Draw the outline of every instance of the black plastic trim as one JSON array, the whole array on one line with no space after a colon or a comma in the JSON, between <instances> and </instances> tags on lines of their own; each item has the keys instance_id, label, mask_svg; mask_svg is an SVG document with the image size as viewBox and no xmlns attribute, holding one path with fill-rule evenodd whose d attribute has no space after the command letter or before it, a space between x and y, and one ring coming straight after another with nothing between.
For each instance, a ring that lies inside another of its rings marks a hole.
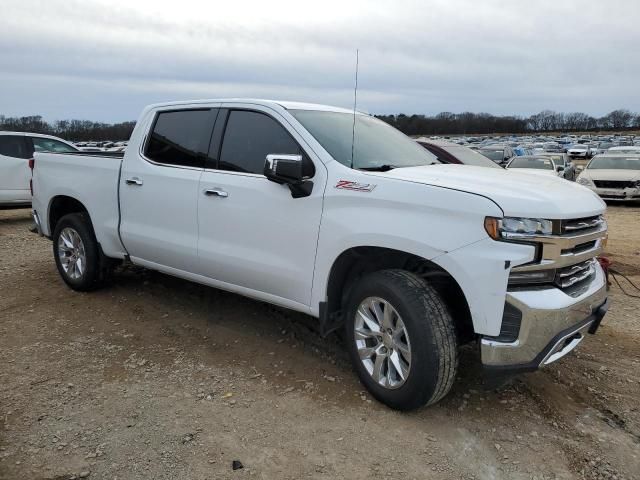
<instances>
[{"instance_id":1,"label":"black plastic trim","mask_svg":"<svg viewBox=\"0 0 640 480\"><path fill-rule=\"evenodd\" d=\"M516 341L519 335L522 317L522 312L516 307L506 302L505 303L500 332L498 336L492 337L486 337L494 341L503 342L512 342Z\"/></svg>"}]
</instances>

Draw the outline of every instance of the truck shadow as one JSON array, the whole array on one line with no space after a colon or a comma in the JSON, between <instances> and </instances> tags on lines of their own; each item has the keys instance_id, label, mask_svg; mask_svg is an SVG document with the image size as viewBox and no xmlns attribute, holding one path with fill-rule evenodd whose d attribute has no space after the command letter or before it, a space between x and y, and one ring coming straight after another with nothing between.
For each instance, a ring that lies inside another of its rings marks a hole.
<instances>
[{"instance_id":1,"label":"truck shadow","mask_svg":"<svg viewBox=\"0 0 640 480\"><path fill-rule=\"evenodd\" d=\"M289 388L289 380L295 376L298 380L312 378L329 379L319 393L323 395L335 395L360 401L362 396L375 401L367 395L352 369L341 330L323 338L319 333L317 319L310 316L251 299L232 293L188 281L139 267L127 266L116 270L110 290L135 292L137 298L152 301L136 302L132 309L143 321L157 323L158 331L185 347L196 337L200 343L203 337L209 354L208 360L221 366L246 364L278 387ZM490 382L484 379L476 344L461 346L458 376L450 394L438 404L443 407L457 409L465 392L470 390L489 393L510 386L512 379ZM225 356L218 356L222 344L225 350ZM151 312L147 305L154 305Z\"/></svg>"}]
</instances>

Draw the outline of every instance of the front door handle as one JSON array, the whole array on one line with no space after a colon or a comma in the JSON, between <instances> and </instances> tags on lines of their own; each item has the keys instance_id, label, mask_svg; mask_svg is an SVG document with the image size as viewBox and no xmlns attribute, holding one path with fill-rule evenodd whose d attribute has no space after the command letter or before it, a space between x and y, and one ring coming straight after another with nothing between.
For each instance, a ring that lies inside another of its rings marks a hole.
<instances>
[{"instance_id":1,"label":"front door handle","mask_svg":"<svg viewBox=\"0 0 640 480\"><path fill-rule=\"evenodd\" d=\"M216 196L220 197L225 198L229 196L228 192L227 192L220 188L215 188L211 189L207 189L203 191L206 196Z\"/></svg>"},{"instance_id":2,"label":"front door handle","mask_svg":"<svg viewBox=\"0 0 640 480\"><path fill-rule=\"evenodd\" d=\"M143 185L143 181L140 179L136 177L131 178L127 179L126 178L125 183L128 185L132 185L141 186Z\"/></svg>"}]
</instances>

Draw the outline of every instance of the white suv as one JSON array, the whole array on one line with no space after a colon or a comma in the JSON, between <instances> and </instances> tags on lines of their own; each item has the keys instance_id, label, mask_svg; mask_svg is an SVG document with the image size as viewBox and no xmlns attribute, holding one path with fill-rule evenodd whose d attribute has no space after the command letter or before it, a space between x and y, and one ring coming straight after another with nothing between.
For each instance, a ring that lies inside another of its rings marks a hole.
<instances>
[{"instance_id":1,"label":"white suv","mask_svg":"<svg viewBox=\"0 0 640 480\"><path fill-rule=\"evenodd\" d=\"M78 152L78 149L71 144L59 138L51 136L38 134L15 132L4 132L0 133L0 206L27 206L31 204L31 196L29 184L31 176L29 165L29 160L33 158L33 152L50 152L67 153Z\"/></svg>"}]
</instances>

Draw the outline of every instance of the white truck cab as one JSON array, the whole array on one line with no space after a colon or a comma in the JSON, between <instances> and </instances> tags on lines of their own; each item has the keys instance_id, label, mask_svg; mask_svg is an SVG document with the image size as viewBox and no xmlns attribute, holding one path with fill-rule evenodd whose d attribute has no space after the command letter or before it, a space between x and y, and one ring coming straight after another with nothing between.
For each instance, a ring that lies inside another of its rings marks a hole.
<instances>
[{"instance_id":1,"label":"white truck cab","mask_svg":"<svg viewBox=\"0 0 640 480\"><path fill-rule=\"evenodd\" d=\"M56 263L64 281L75 290L89 290L101 285L114 264L124 261L317 316L322 335L341 328L357 374L374 396L395 409L409 409L436 402L447 394L456 376L459 345L474 341L480 346L480 359L489 373L531 371L569 353L588 332L594 333L607 309L606 280L597 259L607 234L603 202L588 189L552 176L541 177L500 169L440 164L436 157L392 127L368 115L336 107L264 100L226 99L157 104L146 108L139 118L124 156L101 154L35 154L33 214L41 233L53 239Z\"/></svg>"}]
</instances>

